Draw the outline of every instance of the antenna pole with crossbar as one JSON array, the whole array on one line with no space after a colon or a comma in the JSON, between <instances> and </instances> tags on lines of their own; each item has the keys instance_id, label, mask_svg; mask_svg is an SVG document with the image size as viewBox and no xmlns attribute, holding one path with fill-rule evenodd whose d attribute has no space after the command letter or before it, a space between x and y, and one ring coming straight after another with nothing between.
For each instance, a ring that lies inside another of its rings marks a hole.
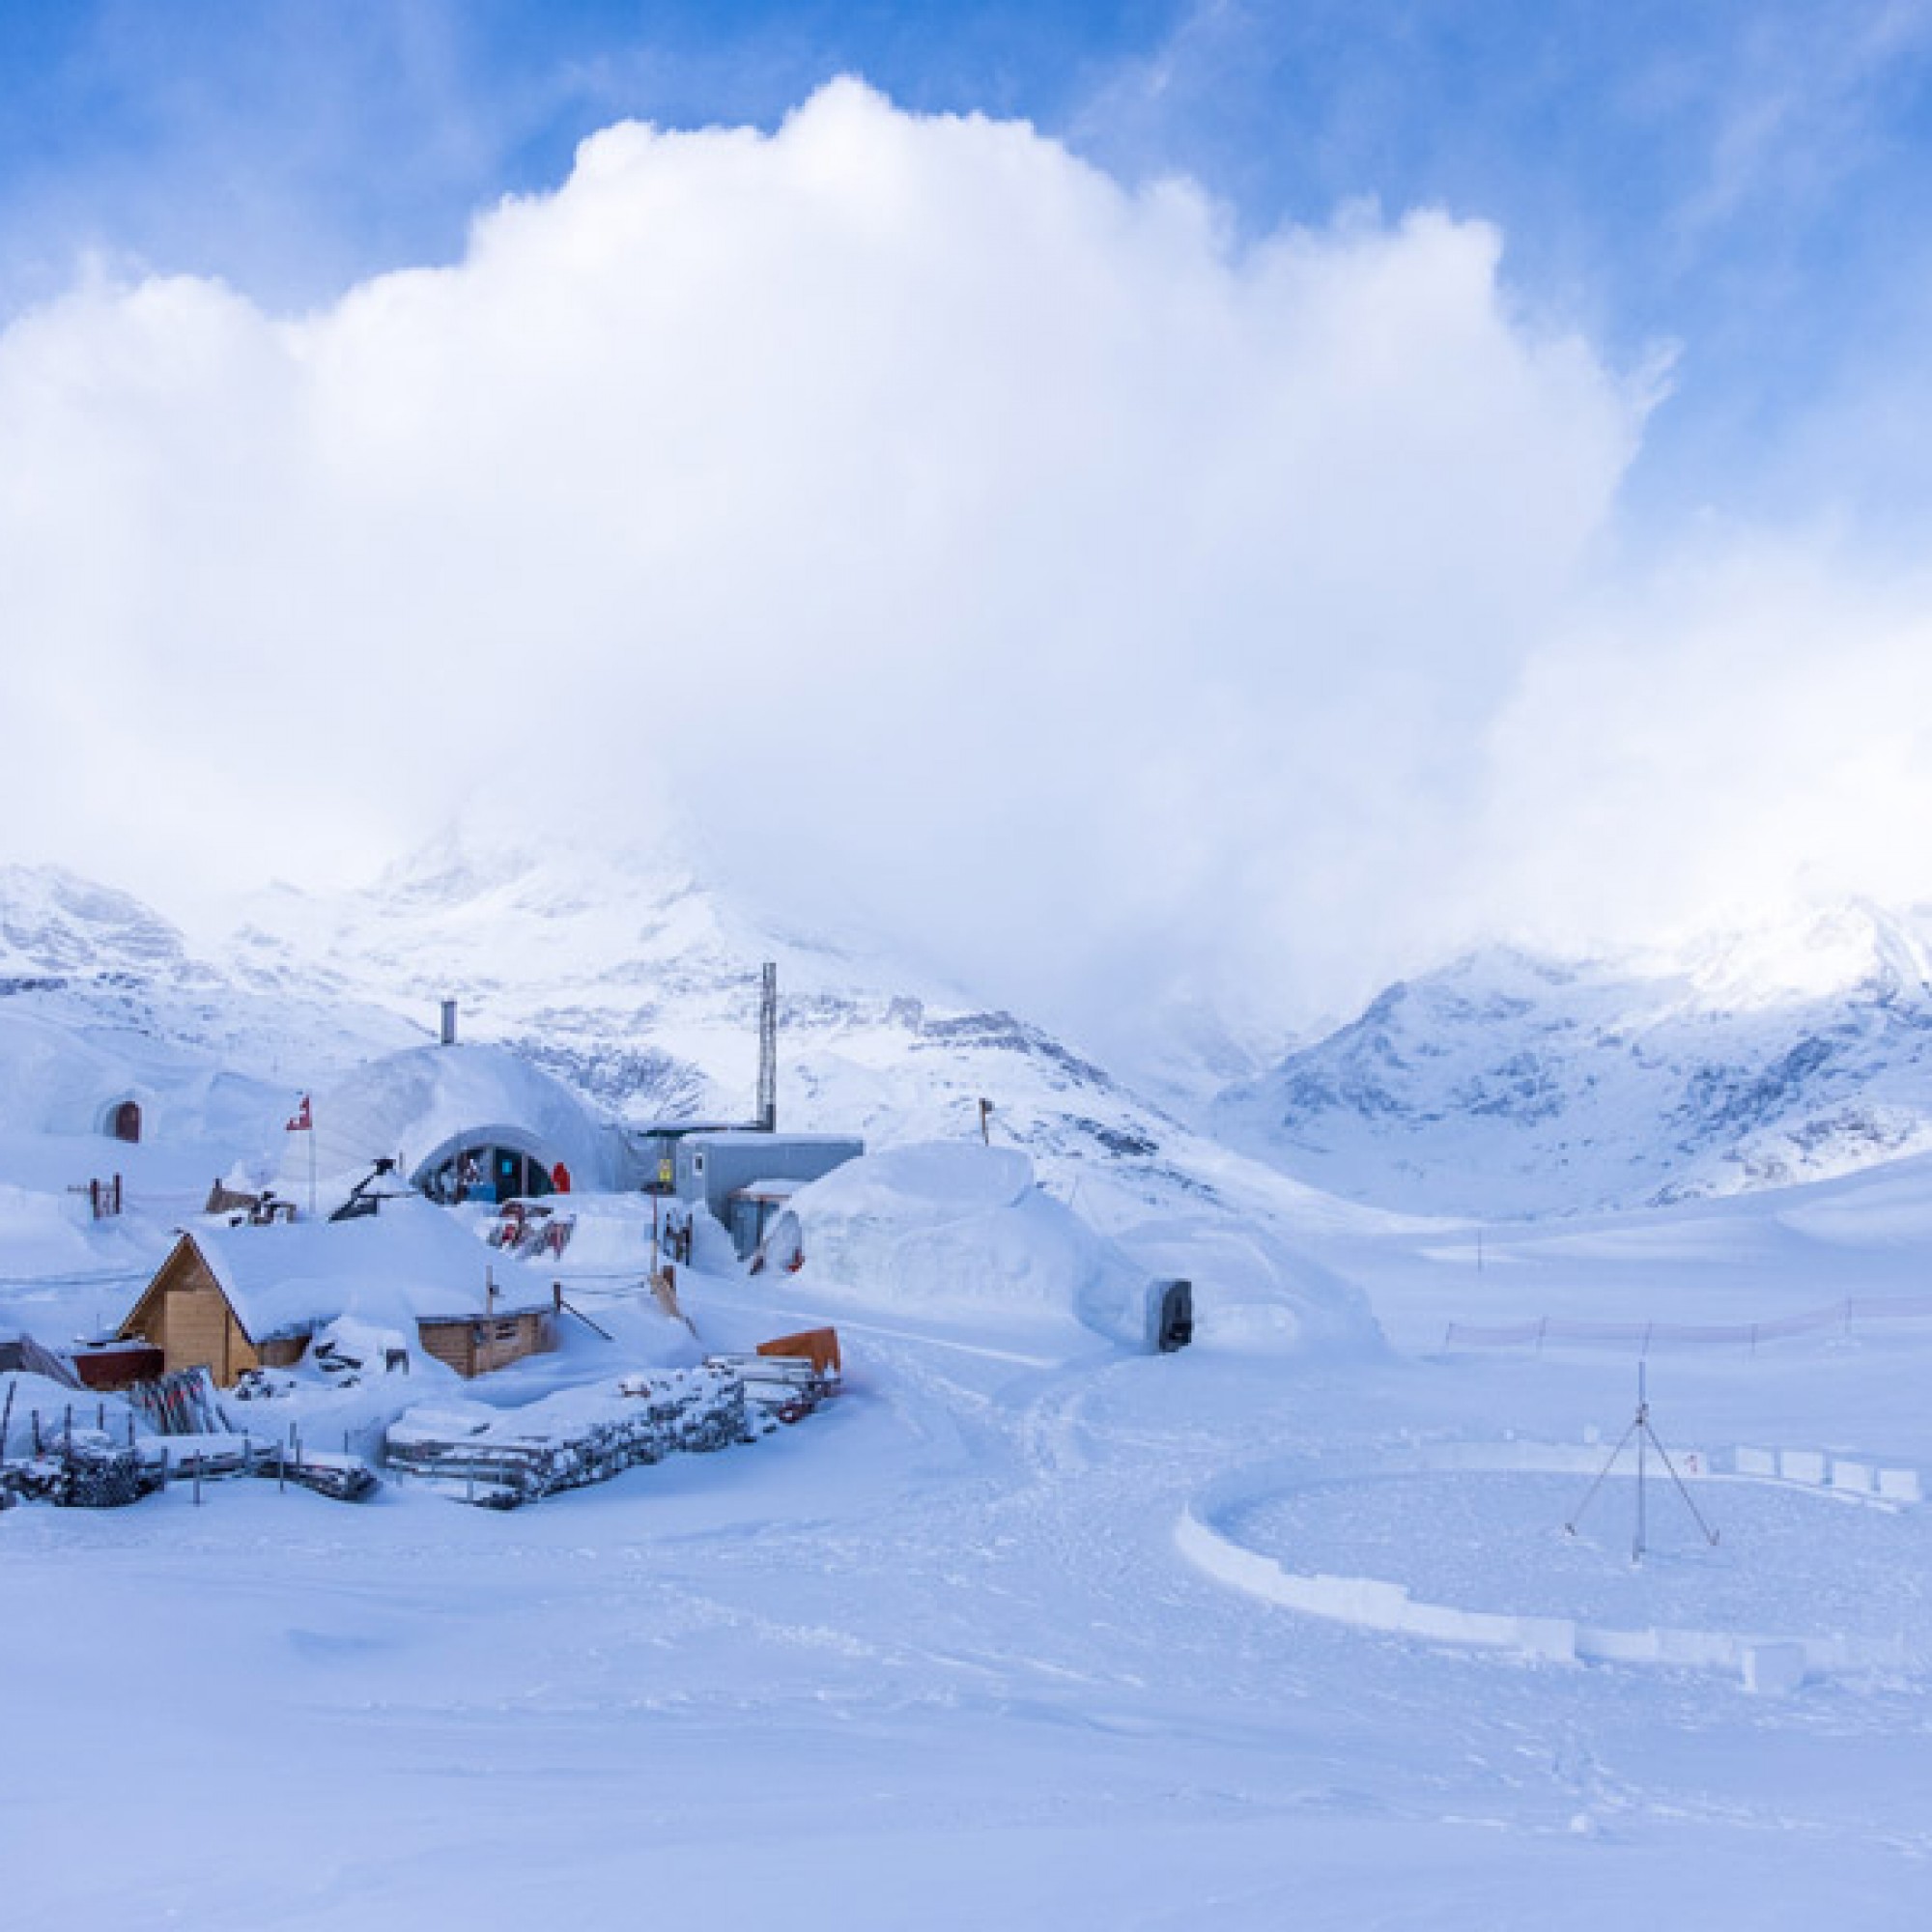
<instances>
[{"instance_id":1,"label":"antenna pole with crossbar","mask_svg":"<svg viewBox=\"0 0 1932 1932\"><path fill-rule=\"evenodd\" d=\"M1647 1548L1646 1489L1646 1449L1653 1447L1708 1545L1716 1548L1720 1537L1699 1511L1650 1421L1644 1362L1639 1361L1636 1409L1633 1418L1564 1527L1567 1534L1576 1535L1579 1521L1629 1444L1634 1438L1637 1458L1634 1530L1632 1550L1633 1564L1641 1563Z\"/></svg>"}]
</instances>

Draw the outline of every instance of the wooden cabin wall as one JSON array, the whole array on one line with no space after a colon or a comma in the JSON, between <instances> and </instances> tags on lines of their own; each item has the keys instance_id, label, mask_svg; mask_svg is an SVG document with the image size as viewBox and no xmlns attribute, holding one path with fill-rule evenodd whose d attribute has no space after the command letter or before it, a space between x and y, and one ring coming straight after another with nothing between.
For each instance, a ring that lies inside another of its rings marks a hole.
<instances>
[{"instance_id":1,"label":"wooden cabin wall","mask_svg":"<svg viewBox=\"0 0 1932 1932\"><path fill-rule=\"evenodd\" d=\"M218 1290L175 1288L163 1297L163 1335L159 1337L168 1372L206 1365L218 1386L230 1386L244 1370L257 1366L257 1356Z\"/></svg>"},{"instance_id":2,"label":"wooden cabin wall","mask_svg":"<svg viewBox=\"0 0 1932 1932\"><path fill-rule=\"evenodd\" d=\"M229 1386L246 1370L258 1365L259 1357L198 1253L184 1243L168 1259L123 1329L124 1335L138 1334L162 1350L165 1372L172 1373L186 1368L207 1367L217 1385Z\"/></svg>"},{"instance_id":3,"label":"wooden cabin wall","mask_svg":"<svg viewBox=\"0 0 1932 1932\"><path fill-rule=\"evenodd\" d=\"M499 1369L532 1354L551 1351L556 1346L552 1314L542 1310L466 1321L423 1321L417 1327L422 1350L467 1378Z\"/></svg>"},{"instance_id":4,"label":"wooden cabin wall","mask_svg":"<svg viewBox=\"0 0 1932 1932\"><path fill-rule=\"evenodd\" d=\"M466 1378L475 1374L471 1322L465 1321L423 1321L418 1324L419 1343L425 1352Z\"/></svg>"}]
</instances>

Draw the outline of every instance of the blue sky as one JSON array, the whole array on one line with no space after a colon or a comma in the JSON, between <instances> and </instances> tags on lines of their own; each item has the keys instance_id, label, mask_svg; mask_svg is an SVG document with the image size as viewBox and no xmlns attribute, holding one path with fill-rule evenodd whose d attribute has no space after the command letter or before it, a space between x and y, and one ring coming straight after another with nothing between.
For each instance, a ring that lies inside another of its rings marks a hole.
<instances>
[{"instance_id":1,"label":"blue sky","mask_svg":"<svg viewBox=\"0 0 1932 1932\"><path fill-rule=\"evenodd\" d=\"M1922 346L1931 337L1932 9L1917 0L1740 0L1688 7L1679 0L1126 0L1117 5L638 4L508 0L0 0L0 313L57 294L89 250L117 268L213 272L270 305L305 306L378 269L454 258L471 214L508 191L554 186L582 135L627 115L673 126L775 122L833 73L857 71L907 108L1025 117L1127 182L1178 171L1201 181L1255 235L1368 199L1387 213L1431 204L1499 226L1512 293L1532 314L1581 327L1611 363L1630 369L1665 347L1676 356L1671 402L1657 415L1630 494L1652 510L1849 519L1880 541L1914 543L1932 499L1918 427L1932 402Z\"/></svg>"}]
</instances>

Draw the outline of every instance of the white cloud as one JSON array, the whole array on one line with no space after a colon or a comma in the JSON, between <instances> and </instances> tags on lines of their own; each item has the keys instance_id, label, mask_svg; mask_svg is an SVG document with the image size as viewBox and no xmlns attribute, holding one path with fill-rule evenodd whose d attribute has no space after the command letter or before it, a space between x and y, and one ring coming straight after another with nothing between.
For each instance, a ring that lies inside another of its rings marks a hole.
<instances>
[{"instance_id":1,"label":"white cloud","mask_svg":"<svg viewBox=\"0 0 1932 1932\"><path fill-rule=\"evenodd\" d=\"M1618 590L1536 658L1494 728L1490 813L1477 838L1488 863L1484 916L1559 944L1620 936L1646 938L1750 920L1792 899L1861 895L1900 904L1932 891L1924 828L1932 816L1932 585L1921 576L1862 570L1838 541L1729 533L1706 538L1693 555Z\"/></svg>"},{"instance_id":2,"label":"white cloud","mask_svg":"<svg viewBox=\"0 0 1932 1932\"><path fill-rule=\"evenodd\" d=\"M1492 728L1592 565L1649 399L1577 341L1527 327L1497 285L1497 237L1433 212L1236 245L1214 209L1181 184L1131 193L1022 125L912 118L849 81L822 91L774 134L614 128L586 143L565 186L488 213L459 266L380 277L316 315L282 319L200 280L86 285L0 336L0 612L14 729L0 798L22 856L56 856L165 897L223 875L343 878L421 838L467 797L520 801L544 824L669 790L699 822L724 867L781 903L853 906L1004 996L1087 1018L1182 981L1262 977L1274 1010L1345 996L1483 904L1495 751L1544 700L1535 677L1498 741ZM1518 751L1539 811L1563 810Z\"/></svg>"}]
</instances>

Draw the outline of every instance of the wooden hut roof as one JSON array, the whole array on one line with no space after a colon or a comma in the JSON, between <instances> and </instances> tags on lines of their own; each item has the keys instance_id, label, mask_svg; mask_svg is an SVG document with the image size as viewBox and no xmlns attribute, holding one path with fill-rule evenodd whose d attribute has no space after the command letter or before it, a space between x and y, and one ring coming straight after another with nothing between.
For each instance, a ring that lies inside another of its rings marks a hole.
<instances>
[{"instance_id":1,"label":"wooden hut roof","mask_svg":"<svg viewBox=\"0 0 1932 1932\"><path fill-rule=\"evenodd\" d=\"M504 1316L552 1306L551 1286L535 1270L490 1250L451 1212L416 1199L391 1199L378 1214L344 1222L314 1221L255 1226L197 1226L186 1232L251 1342L259 1344L276 1337L305 1333L347 1313L392 1327L422 1321L475 1319L489 1312ZM486 1295L490 1279L498 1291L493 1303Z\"/></svg>"}]
</instances>

